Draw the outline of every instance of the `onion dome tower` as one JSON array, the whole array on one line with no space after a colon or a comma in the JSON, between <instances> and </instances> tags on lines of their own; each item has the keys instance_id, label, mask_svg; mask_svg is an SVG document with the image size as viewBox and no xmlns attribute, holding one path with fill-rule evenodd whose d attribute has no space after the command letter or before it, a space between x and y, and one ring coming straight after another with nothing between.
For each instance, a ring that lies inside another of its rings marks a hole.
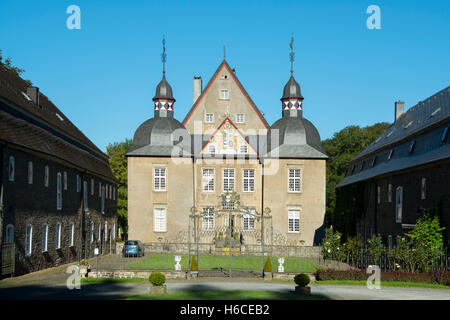
<instances>
[{"instance_id":1,"label":"onion dome tower","mask_svg":"<svg viewBox=\"0 0 450 320\"><path fill-rule=\"evenodd\" d=\"M165 45L165 39L163 39L163 52L162 54L163 72L162 80L157 84L155 95L152 100L154 104L154 117L142 123L135 132L133 139L133 144L127 155L165 156L173 156L173 148L177 146L177 155L190 153L190 135L182 124L174 118L174 100L172 88L165 78L165 64L166 60Z\"/></svg>"},{"instance_id":2,"label":"onion dome tower","mask_svg":"<svg viewBox=\"0 0 450 320\"><path fill-rule=\"evenodd\" d=\"M267 157L296 158L328 158L322 147L319 133L313 124L308 120L303 117L303 103L304 97L302 96L300 86L293 76L293 63L295 54L293 51L293 38L291 38L290 49L291 75L283 90L283 95L281 99L282 105L282 118L275 122L271 127L268 133Z\"/></svg>"}]
</instances>

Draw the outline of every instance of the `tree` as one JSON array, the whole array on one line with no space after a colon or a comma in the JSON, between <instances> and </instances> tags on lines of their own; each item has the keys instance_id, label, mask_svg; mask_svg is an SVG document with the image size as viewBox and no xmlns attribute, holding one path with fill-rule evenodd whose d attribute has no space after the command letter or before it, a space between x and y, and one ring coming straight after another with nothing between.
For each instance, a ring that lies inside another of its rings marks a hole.
<instances>
[{"instance_id":1,"label":"tree","mask_svg":"<svg viewBox=\"0 0 450 320\"><path fill-rule=\"evenodd\" d=\"M125 156L126 153L132 145L132 139L125 139L125 141L118 143L116 142L107 146L107 154L109 159L109 163L113 173L119 182L118 189L117 203L118 219L118 224L123 231L124 237L121 238L126 238L128 225L127 202L127 160Z\"/></svg>"},{"instance_id":2,"label":"tree","mask_svg":"<svg viewBox=\"0 0 450 320\"><path fill-rule=\"evenodd\" d=\"M12 63L10 56L3 61L3 56L1 48L0 50L0 64L8 70L12 72L16 75L20 77L23 72L24 74L25 70L18 67L13 66ZM25 80L31 87L32 83L30 80L29 80Z\"/></svg>"},{"instance_id":3,"label":"tree","mask_svg":"<svg viewBox=\"0 0 450 320\"><path fill-rule=\"evenodd\" d=\"M351 160L361 152L368 146L390 126L390 123L383 122L362 128L358 126L349 126L334 134L332 138L322 141L323 147L330 157L327 163L327 177L326 196L327 206L326 210L327 218L327 225L334 225L342 232L346 235L346 231L341 229L342 225L335 220L346 220L345 216L337 217L336 206L336 186L344 177L350 160ZM356 198L350 201L356 201Z\"/></svg>"}]
</instances>

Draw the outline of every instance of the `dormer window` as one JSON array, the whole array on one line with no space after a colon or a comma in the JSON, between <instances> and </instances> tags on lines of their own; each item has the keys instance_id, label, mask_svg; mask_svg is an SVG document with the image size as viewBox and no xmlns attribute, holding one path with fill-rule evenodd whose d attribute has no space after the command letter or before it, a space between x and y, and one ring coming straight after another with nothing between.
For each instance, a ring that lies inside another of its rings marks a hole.
<instances>
[{"instance_id":1,"label":"dormer window","mask_svg":"<svg viewBox=\"0 0 450 320\"><path fill-rule=\"evenodd\" d=\"M224 100L229 99L229 91L225 89L222 89L220 92L220 99Z\"/></svg>"}]
</instances>

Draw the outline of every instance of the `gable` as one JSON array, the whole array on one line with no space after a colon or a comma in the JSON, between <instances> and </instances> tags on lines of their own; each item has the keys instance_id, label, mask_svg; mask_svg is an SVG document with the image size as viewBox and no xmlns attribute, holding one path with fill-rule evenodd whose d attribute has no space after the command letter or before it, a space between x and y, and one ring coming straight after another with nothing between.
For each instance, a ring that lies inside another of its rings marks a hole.
<instances>
[{"instance_id":1,"label":"gable","mask_svg":"<svg viewBox=\"0 0 450 320\"><path fill-rule=\"evenodd\" d=\"M252 134L266 134L269 126L262 114L251 99L225 60L224 60L218 68L213 76L183 121L183 124L190 134L200 134L200 132L194 132L195 124L198 122L202 124L202 133L216 129L218 125L228 117L241 131L254 130ZM206 120L206 114L213 114L213 122L207 122ZM243 122L240 124L237 118L238 116L243 118ZM227 96L221 91L227 91Z\"/></svg>"},{"instance_id":2,"label":"gable","mask_svg":"<svg viewBox=\"0 0 450 320\"><path fill-rule=\"evenodd\" d=\"M211 154L211 147L214 147L215 153L220 155L225 154L257 155L256 149L252 146L242 133L230 119L226 118L220 125L214 133L210 138L205 144L199 154L206 155ZM241 149L244 147L245 148L245 152Z\"/></svg>"}]
</instances>

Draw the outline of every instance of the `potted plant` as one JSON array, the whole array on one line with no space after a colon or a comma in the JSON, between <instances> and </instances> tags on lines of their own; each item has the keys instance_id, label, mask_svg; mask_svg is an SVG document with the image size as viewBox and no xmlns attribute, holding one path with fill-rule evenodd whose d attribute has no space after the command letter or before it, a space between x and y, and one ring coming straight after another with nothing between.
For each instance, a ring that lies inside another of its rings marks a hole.
<instances>
[{"instance_id":1,"label":"potted plant","mask_svg":"<svg viewBox=\"0 0 450 320\"><path fill-rule=\"evenodd\" d=\"M263 269L264 275L264 279L267 280L271 280L272 278L272 266L271 261L269 256L266 261Z\"/></svg>"},{"instance_id":2,"label":"potted plant","mask_svg":"<svg viewBox=\"0 0 450 320\"><path fill-rule=\"evenodd\" d=\"M193 256L191 260L190 269L191 275L195 277L198 277L198 264L195 256Z\"/></svg>"},{"instance_id":3,"label":"potted plant","mask_svg":"<svg viewBox=\"0 0 450 320\"><path fill-rule=\"evenodd\" d=\"M301 273L303 274L299 274L294 277L294 281L297 285L295 288L295 292L301 294L306 295L310 295L311 293L311 288L307 286L310 282L310 278L308 275Z\"/></svg>"},{"instance_id":4,"label":"potted plant","mask_svg":"<svg viewBox=\"0 0 450 320\"><path fill-rule=\"evenodd\" d=\"M87 274L90 269L90 266L88 261L84 259L82 259L79 263L78 265L80 272L81 277L83 278L87 277Z\"/></svg>"},{"instance_id":5,"label":"potted plant","mask_svg":"<svg viewBox=\"0 0 450 320\"><path fill-rule=\"evenodd\" d=\"M160 272L154 272L150 274L149 279L150 284L151 282L150 293L155 294L163 294L167 292L166 284L165 286L164 284L166 280L166 279L164 274Z\"/></svg>"}]
</instances>

